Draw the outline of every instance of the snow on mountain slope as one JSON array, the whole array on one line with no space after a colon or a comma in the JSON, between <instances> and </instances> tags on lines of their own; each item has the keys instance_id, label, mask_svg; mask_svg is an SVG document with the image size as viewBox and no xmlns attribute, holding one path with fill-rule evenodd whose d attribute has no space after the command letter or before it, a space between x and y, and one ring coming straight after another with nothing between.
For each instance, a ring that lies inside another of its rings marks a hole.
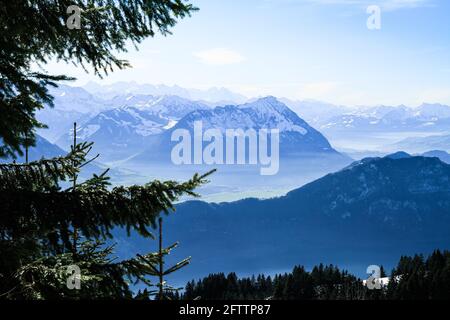
<instances>
[{"instance_id":1,"label":"snow on mountain slope","mask_svg":"<svg viewBox=\"0 0 450 320\"><path fill-rule=\"evenodd\" d=\"M111 107L113 108L127 106L131 106L138 109L156 114L168 119L178 119L178 120L190 112L200 109L207 109L211 107L201 102L192 101L178 96L168 96L134 95L130 94L118 96L111 100Z\"/></svg>"},{"instance_id":2,"label":"snow on mountain slope","mask_svg":"<svg viewBox=\"0 0 450 320\"><path fill-rule=\"evenodd\" d=\"M309 126L305 121L300 118L284 104L279 101L274 97L265 97L257 100L253 102L235 106L230 105L209 110L198 110L191 113L181 120L177 128L193 128L193 122L202 120L203 129L215 128L220 129L223 133L227 129L241 129L245 130L251 128L257 130L264 128L267 129L279 129L280 133L293 132L303 135L317 133L314 129Z\"/></svg>"},{"instance_id":3,"label":"snow on mountain slope","mask_svg":"<svg viewBox=\"0 0 450 320\"><path fill-rule=\"evenodd\" d=\"M69 132L73 126L74 121L81 124L89 119L99 112L108 109L108 103L92 95L82 88L65 85L60 85L56 88L50 87L49 92L54 98L54 108L47 107L41 110L36 113L37 119L49 127L45 129L41 129L36 132L50 141L55 142L60 136Z\"/></svg>"},{"instance_id":4,"label":"snow on mountain slope","mask_svg":"<svg viewBox=\"0 0 450 320\"><path fill-rule=\"evenodd\" d=\"M82 141L91 141L95 142L94 151L100 153L106 161L113 161L125 159L145 149L146 145L146 140L149 136L161 133L166 130L174 126L181 117L192 111L210 107L201 103L193 102L189 100L174 96L166 96L158 97L139 95L127 95L123 96L119 96L112 100L110 104L113 108L99 113L81 125L77 132L78 138ZM72 134L66 133L57 140L57 144L66 149L68 149L72 142Z\"/></svg>"},{"instance_id":5,"label":"snow on mountain slope","mask_svg":"<svg viewBox=\"0 0 450 320\"><path fill-rule=\"evenodd\" d=\"M402 105L398 106L380 106L368 108L363 108L326 119L320 127L331 135L337 131L432 131L437 131L447 128L450 123L450 106L435 104L423 104L418 107L413 108Z\"/></svg>"},{"instance_id":6,"label":"snow on mountain slope","mask_svg":"<svg viewBox=\"0 0 450 320\"><path fill-rule=\"evenodd\" d=\"M66 85L59 85L57 88L49 87L49 92L54 98L54 103L55 109L59 110L68 111L75 111L84 114L92 114L104 110L108 108L106 101L95 96L80 87L74 87Z\"/></svg>"},{"instance_id":7,"label":"snow on mountain slope","mask_svg":"<svg viewBox=\"0 0 450 320\"><path fill-rule=\"evenodd\" d=\"M183 118L171 129L159 135L152 136L148 141L149 145L149 149L145 150L141 154L130 160L136 162L144 162L151 161L156 159L170 161L170 150L177 143L170 140L173 132L178 129L187 129L193 136L194 125L197 121L201 121L203 131L210 129L218 129L224 134L227 129L241 129L245 131L249 129L259 130L262 129L279 129L280 137L280 154L292 156L299 155L305 156L306 154L315 155L334 155L343 159L349 159L333 149L325 137L319 132L310 126L295 113L274 97L262 98L250 103L234 106L217 107L213 109L201 110L197 110L190 113Z\"/></svg>"}]
</instances>

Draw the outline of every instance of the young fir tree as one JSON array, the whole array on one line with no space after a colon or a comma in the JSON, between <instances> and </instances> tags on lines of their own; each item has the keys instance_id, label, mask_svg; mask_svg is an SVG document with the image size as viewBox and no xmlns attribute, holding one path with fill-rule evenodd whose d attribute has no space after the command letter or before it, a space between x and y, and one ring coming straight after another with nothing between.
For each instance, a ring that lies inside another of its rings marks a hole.
<instances>
[{"instance_id":1,"label":"young fir tree","mask_svg":"<svg viewBox=\"0 0 450 320\"><path fill-rule=\"evenodd\" d=\"M46 105L52 105L53 98L48 93L47 86L56 86L56 81L73 79L65 75L52 75L47 73L44 68L49 59L72 63L87 70L91 69L96 75L103 76L114 70L129 67L129 63L116 57L116 53L127 51L127 46L131 43L136 46L143 40L156 34L168 35L178 20L190 15L196 8L184 0L147 0L139 1L117 0L36 0L32 1L2 1L0 8L0 96L0 155L14 157L16 153L22 155L22 148L28 143L33 144L35 140L34 130L45 126L36 119L35 113ZM79 28L69 28L67 23L72 21L73 14L79 14ZM79 12L69 9L77 7ZM32 68L38 64L40 69Z\"/></svg>"},{"instance_id":2,"label":"young fir tree","mask_svg":"<svg viewBox=\"0 0 450 320\"><path fill-rule=\"evenodd\" d=\"M105 246L104 241L113 236L109 232L116 226L124 227L129 231L134 230L146 237L153 237L150 228L155 227L160 211L167 212L173 208L172 203L183 194L198 196L193 190L206 181L207 174L202 176L196 175L189 181L181 184L173 181L161 182L155 181L144 186L118 187L110 189L106 170L101 174L81 183L77 183L77 176L80 170L93 159L85 160L92 144L77 144L75 139L71 154L66 158L54 159L47 163L45 159L35 163L0 165L0 229L1 233L0 246L2 253L0 260L0 273L2 280L0 287L0 297L11 298L49 299L60 298L129 298L133 296L129 285L129 281L141 281L149 286L153 285L148 276L158 277L158 298L163 299L167 291L173 293L174 289L170 287L163 281L163 277L182 268L190 262L187 258L167 270L163 269L164 258L177 244L163 249L162 242L161 228L159 252L135 256L137 258L114 263L113 246ZM74 290L67 286L69 277L68 268L75 265L83 272L80 274L82 285L80 290ZM16 177L14 168L22 166L29 168L28 175L22 176L20 169ZM69 180L73 183L69 188L62 190L59 186L60 180ZM59 168L46 168L46 164L59 163ZM52 176L52 171L63 175ZM159 216L160 228L162 227L162 220Z\"/></svg>"},{"instance_id":3,"label":"young fir tree","mask_svg":"<svg viewBox=\"0 0 450 320\"><path fill-rule=\"evenodd\" d=\"M112 261L113 248L105 246L103 242L112 237L111 230L117 227L136 232L145 237L153 237L152 232L160 213L173 209L173 202L184 194L196 196L194 189L205 182L206 175L196 175L189 181L182 183L171 181L154 181L143 186L117 187L111 188L105 172L79 184L75 178L86 163L92 144L76 144L66 156L21 164L0 164L0 298L97 298L132 297L127 280L140 280L148 283L147 275L159 275L150 267L157 265L162 252L167 255L171 247L155 254L142 255L130 260L119 262ZM136 45L148 37L153 37L158 31L166 36L178 20L190 15L196 8L182 0L149 0L141 1L109 0L38 0L34 1L6 1L0 8L0 157L23 155L23 147L33 146L35 142L35 129L46 127L36 119L35 112L47 106L52 106L53 98L48 94L47 86L57 86L57 81L72 79L65 75L50 75L43 69L50 58L73 63L86 69L91 67L96 75L103 76L117 68L121 69L129 66L128 62L117 58L114 53L125 52L128 41ZM67 291L67 267L74 264L81 268L83 285L76 293ZM80 28L68 28L66 24L69 17L68 8L74 4L81 10ZM72 179L73 185L63 190L60 183ZM37 71L31 68L36 64L41 68Z\"/></svg>"}]
</instances>

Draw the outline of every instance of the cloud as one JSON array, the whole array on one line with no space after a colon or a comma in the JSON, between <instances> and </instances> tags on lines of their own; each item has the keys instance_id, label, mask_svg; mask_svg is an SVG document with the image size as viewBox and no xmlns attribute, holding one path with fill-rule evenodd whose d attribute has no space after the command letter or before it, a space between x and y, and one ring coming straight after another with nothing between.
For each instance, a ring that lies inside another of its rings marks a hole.
<instances>
[{"instance_id":1,"label":"cloud","mask_svg":"<svg viewBox=\"0 0 450 320\"><path fill-rule=\"evenodd\" d=\"M382 10L391 11L402 9L409 9L422 7L431 6L433 0L305 0L307 3L321 5L343 5L360 6L379 5Z\"/></svg>"},{"instance_id":2,"label":"cloud","mask_svg":"<svg viewBox=\"0 0 450 320\"><path fill-rule=\"evenodd\" d=\"M393 11L393 10L402 9L420 8L421 7L429 6L431 5L431 1L427 0L384 0L386 1L382 1L381 6L383 9Z\"/></svg>"},{"instance_id":3,"label":"cloud","mask_svg":"<svg viewBox=\"0 0 450 320\"><path fill-rule=\"evenodd\" d=\"M227 65L239 63L246 59L239 53L235 51L229 49L223 48L216 48L197 52L195 52L194 55L196 57L203 63L210 65Z\"/></svg>"}]
</instances>

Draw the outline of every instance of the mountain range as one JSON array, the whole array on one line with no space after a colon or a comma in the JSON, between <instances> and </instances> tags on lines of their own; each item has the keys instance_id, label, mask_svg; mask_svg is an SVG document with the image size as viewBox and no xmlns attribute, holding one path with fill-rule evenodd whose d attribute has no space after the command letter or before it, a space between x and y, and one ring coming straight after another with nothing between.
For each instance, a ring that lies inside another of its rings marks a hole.
<instances>
[{"instance_id":1,"label":"mountain range","mask_svg":"<svg viewBox=\"0 0 450 320\"><path fill-rule=\"evenodd\" d=\"M51 91L55 98L55 108L46 110L39 115L41 121L50 127L37 133L65 150L69 150L73 137L73 122L77 123L77 141L94 141L93 154L100 154L99 160L111 167L136 172L142 177L136 179L136 175L126 183L144 183L151 179L186 179L194 172L203 172L218 167L209 165L191 166L173 166L170 157L174 144L171 140L171 134L178 129L192 130L192 122L200 120L205 124L205 130L213 127L222 131L226 129L251 129L258 130L264 128L280 129L280 174L268 180L260 176L258 166L220 166L219 171L212 183L201 191L205 194L220 194L221 200L233 195L241 197L256 195L269 196L286 192L292 188L313 180L328 172L341 168L349 163L351 159L335 150L324 136L279 100L273 97L256 99L251 102L242 104L237 103L225 104L196 101L173 95L150 95L144 86L138 86L139 91L129 87L129 83L112 85L108 95L93 94L80 87L61 86ZM172 91L157 91L156 93L168 93Z\"/></svg>"},{"instance_id":2,"label":"mountain range","mask_svg":"<svg viewBox=\"0 0 450 320\"><path fill-rule=\"evenodd\" d=\"M353 111L351 108L344 106L336 105L329 103L313 100L293 100L285 98L280 98L280 102L281 101L286 104L289 108L295 112L303 119L312 125L318 128L328 122L326 121L334 117L337 117L346 113L350 113Z\"/></svg>"},{"instance_id":3,"label":"mountain range","mask_svg":"<svg viewBox=\"0 0 450 320\"><path fill-rule=\"evenodd\" d=\"M52 142L56 141L62 135L72 130L74 122L82 123L88 120L99 112L109 108L108 102L87 92L84 88L70 86L62 84L57 88L49 87L49 92L54 98L54 108L47 107L37 112L37 119L48 126L48 128L38 130L38 134Z\"/></svg>"},{"instance_id":4,"label":"mountain range","mask_svg":"<svg viewBox=\"0 0 450 320\"><path fill-rule=\"evenodd\" d=\"M316 130L283 103L273 97L261 98L250 103L212 108L207 104L197 101L193 101L176 96L157 96L137 94L122 94L103 102L105 106L98 106L96 99L91 113L82 113L89 119L83 121L79 119L77 135L79 141L95 141L94 152L102 155L103 161L109 162L130 160L125 164L131 167L137 163L141 164L157 161L170 162L171 150L174 144L171 140L172 133L178 129L184 129L192 131L194 122L201 120L205 129L216 128L222 131L226 129L280 129L280 153L284 156L291 156L334 157L342 163L351 159L336 151L322 134ZM56 144L68 151L73 139L73 134L68 127L65 133L56 140ZM64 102L61 107L55 107L59 111L74 112L69 103ZM89 93L83 92L81 100L91 97ZM68 88L61 88L65 93ZM84 89L75 89L77 92ZM74 104L79 102L75 99ZM57 98L55 104L59 103Z\"/></svg>"},{"instance_id":5,"label":"mountain range","mask_svg":"<svg viewBox=\"0 0 450 320\"><path fill-rule=\"evenodd\" d=\"M359 152L367 150L372 152L380 149L393 151L388 146L405 138L414 138L426 135L439 135L448 134L448 128L450 124L450 107L445 105L425 103L418 107L396 106L381 106L352 108L313 100L292 100L284 98L277 99L287 106L311 126L318 130L336 147L344 149L354 149ZM240 105L246 101L253 102L258 99L250 99L223 88L213 88L204 90L188 89L176 86L141 84L130 82L122 82L106 85L100 85L92 82L82 87L74 87L66 85L61 85L57 88L50 88L50 92L55 98L55 105L54 109L46 108L37 113L38 119L49 125L49 129L39 130L38 134L52 142L58 141L59 146L65 147L63 135L68 134L73 126L73 122L77 122L80 126L91 120L100 113L120 108L125 106L140 109L144 109L163 97L172 104L179 104L175 100L182 100L180 107L187 107L187 111L192 112L195 108L188 108L189 103L203 108L208 107L212 109L217 106ZM186 113L181 112L175 117L180 120ZM162 118L168 118L166 114Z\"/></svg>"},{"instance_id":6,"label":"mountain range","mask_svg":"<svg viewBox=\"0 0 450 320\"><path fill-rule=\"evenodd\" d=\"M72 143L73 122L77 122L79 140L95 141L93 153L101 153L101 160L111 166L140 171L148 178L167 178L183 179L188 177L188 172L209 170L213 166L195 166L169 167L171 150L175 143L171 141L171 134L178 129L184 129L192 133L192 124L201 119L205 128L232 129L280 128L280 175L269 180L274 193L268 188L267 181L254 175L255 168L248 166L221 166L215 180L218 185L209 187L218 190L223 190L230 194L241 194L243 190L232 187L246 183L245 189L252 189L251 182L258 186L266 185L270 195L280 194L317 178L326 173L335 171L350 163L351 159L339 150L344 150L352 157L359 159L369 156L400 150L420 154L432 150L448 151L448 141L444 138L448 133L446 125L450 114L450 107L437 104L427 104L414 108L403 106L383 106L352 108L311 100L298 101L269 97L249 100L245 103L239 103L244 99L233 93L216 98L225 99L214 102L203 100L201 96L195 96L191 90L175 86L149 85L122 82L110 85L97 85L92 83L83 88L64 85L50 91L55 97L55 107L38 112L38 119L49 125L49 129L39 130L38 134L67 151ZM242 169L249 171L249 175L243 174ZM397 143L404 138L412 139ZM228 104L224 100L235 100ZM252 194L262 194L260 190ZM432 137L420 139L428 135Z\"/></svg>"},{"instance_id":7,"label":"mountain range","mask_svg":"<svg viewBox=\"0 0 450 320\"><path fill-rule=\"evenodd\" d=\"M350 108L326 104L313 104L308 107L316 112L302 110L302 103L300 102L295 110L299 114L305 114L305 119L313 124L338 150L354 150L348 154L355 157L366 156L380 152L388 153L398 150L405 150L412 153L423 152L433 149L445 149L442 145L429 146L419 149L410 148L406 149L402 144L394 145L402 140L410 138L414 139L434 135L444 135L449 133L450 121L450 106L439 104L433 104L425 103L417 107L399 106L383 106ZM314 105L319 106L314 109Z\"/></svg>"},{"instance_id":8,"label":"mountain range","mask_svg":"<svg viewBox=\"0 0 450 320\"><path fill-rule=\"evenodd\" d=\"M423 104L415 108L408 107L403 105L399 106L380 106L368 108L361 108L350 113L346 113L331 117L327 119L323 119L320 128L324 130L347 130L348 128L357 129L363 131L371 131L388 130L393 131L404 130L435 131L435 130L448 128L450 121L450 107L445 105L437 104Z\"/></svg>"},{"instance_id":9,"label":"mountain range","mask_svg":"<svg viewBox=\"0 0 450 320\"><path fill-rule=\"evenodd\" d=\"M450 106L436 103L435 104L425 103L417 107L411 107L403 105L395 106L369 106L351 107L331 104L319 101L309 100L303 100L299 101L282 98L281 100L301 117L319 129L329 133L344 131L362 132L367 131L371 132L378 131L433 131L446 129L450 118Z\"/></svg>"},{"instance_id":10,"label":"mountain range","mask_svg":"<svg viewBox=\"0 0 450 320\"><path fill-rule=\"evenodd\" d=\"M94 82L90 82L83 86L83 88L90 93L105 99L113 99L118 93L125 94L163 96L170 95L192 100L203 100L203 101L215 104L232 103L243 103L248 99L244 96L236 93L224 88L213 87L205 90L184 88L176 85L170 86L166 85L140 84L136 82L118 82L111 84L107 84L101 85Z\"/></svg>"},{"instance_id":11,"label":"mountain range","mask_svg":"<svg viewBox=\"0 0 450 320\"><path fill-rule=\"evenodd\" d=\"M231 105L209 109L197 110L189 113L184 117L173 127L159 135L152 136L148 141L149 148L129 161L134 162L141 162L155 160L161 160L170 161L171 150L176 143L171 141L172 133L179 129L184 129L190 132L191 136L194 136L194 123L200 120L204 131L210 129L219 129L225 135L225 129L241 129L245 131L249 129L259 130L263 129L278 129L280 133L280 155L294 157L303 157L310 156L314 157L335 156L344 160L346 157L338 153L321 133L314 129L284 104L274 97L265 97L250 103L239 105Z\"/></svg>"},{"instance_id":12,"label":"mountain range","mask_svg":"<svg viewBox=\"0 0 450 320\"><path fill-rule=\"evenodd\" d=\"M50 142L44 138L36 134L36 144L34 147L30 147L28 151L28 159L31 163L31 161L37 161L43 158L51 158L56 157L63 156L68 153L56 145ZM17 155L16 162L20 163L24 163L26 160L25 154L25 150L23 150L24 155L21 156ZM13 159L6 158L8 159L0 159L0 162L6 163L12 161Z\"/></svg>"},{"instance_id":13,"label":"mountain range","mask_svg":"<svg viewBox=\"0 0 450 320\"><path fill-rule=\"evenodd\" d=\"M213 175L211 184L199 190L200 194L227 193L239 195L240 201L222 202L187 201L177 204L176 213L165 218L166 242L181 241L177 256L193 255L193 263L182 273L183 281L213 272L236 271L240 273L279 272L298 264L336 263L357 273L372 264L382 264L388 267L402 254L424 252L450 246L450 166L448 126L450 122L450 107L436 104L424 104L416 108L382 106L355 109L314 101L303 102L267 97L241 102L239 97L222 92L221 100L237 99L231 103L211 102L179 87L150 87L139 85L134 89L123 83L108 88L91 86L90 91L64 85L52 90L56 107L39 112L38 117L51 128L40 130L36 147L30 149L30 160L64 154L72 142L70 130L75 120L78 124L78 139L96 142L94 153L101 153L100 161L120 163L119 168L132 168L146 177L139 181L134 175L132 184L157 178L185 179L194 173L219 167L219 172ZM173 146L172 134L181 128L192 135L196 121L201 121L204 130L215 128L222 133L227 129L280 129L280 174L275 177L260 176L255 170L230 166L172 166L170 157ZM393 133L397 140L400 132L408 135L410 131L430 135L426 137L411 137L391 146L393 151L404 150L384 157L369 157L354 162L331 145L340 135L351 141L360 139L365 144L371 134ZM118 252L123 256L132 251L147 251L148 241L135 237L121 240ZM105 166L93 162L88 169L97 173ZM248 189L257 188L255 193L259 198L248 198ZM261 199L264 186L271 192L268 199ZM406 152L421 154L414 157ZM282 196L288 187L290 191Z\"/></svg>"},{"instance_id":14,"label":"mountain range","mask_svg":"<svg viewBox=\"0 0 450 320\"><path fill-rule=\"evenodd\" d=\"M122 160L141 152L145 147L149 136L161 133L173 126L185 115L195 110L207 109L209 107L203 103L195 102L175 96L165 96L157 97L145 95L131 95L121 96L119 95L110 101L111 109L102 111L87 121L80 125L77 131L77 135L80 141L95 141L93 152L100 153L105 161L111 161ZM66 149L72 144L73 134L69 132L61 136L56 143Z\"/></svg>"}]
</instances>

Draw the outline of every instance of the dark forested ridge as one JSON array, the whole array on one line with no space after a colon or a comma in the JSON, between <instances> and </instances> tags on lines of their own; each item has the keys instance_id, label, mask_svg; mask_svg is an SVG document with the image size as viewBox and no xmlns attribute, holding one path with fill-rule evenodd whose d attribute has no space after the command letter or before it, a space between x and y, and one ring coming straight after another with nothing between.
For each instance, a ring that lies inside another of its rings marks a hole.
<instances>
[{"instance_id":1,"label":"dark forested ridge","mask_svg":"<svg viewBox=\"0 0 450 320\"><path fill-rule=\"evenodd\" d=\"M168 218L166 223L169 241L180 241L183 245L178 254L194 256L193 264L185 271L184 278L175 280L184 284L187 279L195 279L211 273L226 272L235 272L239 274L268 273L272 274L289 269L300 262L309 269L320 263L338 265L358 275L370 264L384 265L390 270L395 266L400 256L418 253L430 254L435 249L445 250L450 248L449 230L450 226L450 166L438 158L418 157L395 158L389 157L363 159L337 172L327 175L281 197L268 199L248 199L223 203L209 203L201 201L189 201L178 204L176 214Z\"/></svg>"},{"instance_id":2,"label":"dark forested ridge","mask_svg":"<svg viewBox=\"0 0 450 320\"><path fill-rule=\"evenodd\" d=\"M401 257L398 263L389 276L389 282L378 289L371 290L366 287L362 280L335 266L321 264L308 271L302 266L295 266L291 273L279 274L272 277L261 274L256 276L240 278L234 273L227 274L221 273L211 274L201 280L188 282L183 295L173 297L188 300L198 299L205 300L260 300L264 299L283 300L405 300L450 299L450 252L436 250L427 258L421 255ZM382 267L380 277L385 279L386 275Z\"/></svg>"}]
</instances>

